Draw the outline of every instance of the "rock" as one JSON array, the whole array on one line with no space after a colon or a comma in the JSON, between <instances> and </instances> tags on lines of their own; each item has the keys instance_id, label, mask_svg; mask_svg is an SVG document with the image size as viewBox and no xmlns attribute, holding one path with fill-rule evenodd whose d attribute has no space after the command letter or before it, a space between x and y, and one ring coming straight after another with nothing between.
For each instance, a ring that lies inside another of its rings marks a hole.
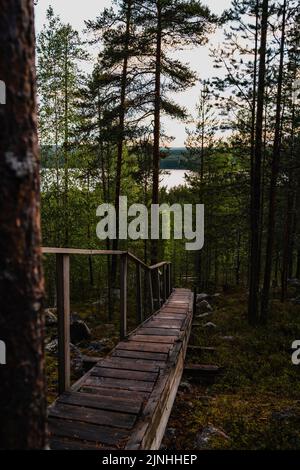
<instances>
[{"instance_id":1,"label":"rock","mask_svg":"<svg viewBox=\"0 0 300 470\"><path fill-rule=\"evenodd\" d=\"M211 313L213 312L207 312L202 314L196 315L196 318L203 319L201 318L205 318L213 314Z\"/></svg>"},{"instance_id":2,"label":"rock","mask_svg":"<svg viewBox=\"0 0 300 470\"><path fill-rule=\"evenodd\" d=\"M176 433L176 428L167 428L165 436L168 438L172 438L175 437Z\"/></svg>"},{"instance_id":3,"label":"rock","mask_svg":"<svg viewBox=\"0 0 300 470\"><path fill-rule=\"evenodd\" d=\"M71 365L71 369L74 374L78 377L80 377L84 372L83 361L83 357L81 352L75 345L71 344L70 345Z\"/></svg>"},{"instance_id":4,"label":"rock","mask_svg":"<svg viewBox=\"0 0 300 470\"><path fill-rule=\"evenodd\" d=\"M215 437L220 438L227 441L230 439L223 431L211 425L207 425L209 426L204 427L202 431L196 435L195 444L195 448L198 450L204 450L209 448L211 440Z\"/></svg>"},{"instance_id":5,"label":"rock","mask_svg":"<svg viewBox=\"0 0 300 470\"><path fill-rule=\"evenodd\" d=\"M44 310L45 316L45 320L46 326L53 326L57 324L57 317L56 313L57 309L53 308L48 308Z\"/></svg>"},{"instance_id":6,"label":"rock","mask_svg":"<svg viewBox=\"0 0 300 470\"><path fill-rule=\"evenodd\" d=\"M71 368L72 372L78 377L82 375L84 371L83 364L83 357L81 352L76 346L71 343L70 344L70 348ZM46 345L46 351L50 354L57 357L58 355L58 341L59 340L55 339Z\"/></svg>"},{"instance_id":7,"label":"rock","mask_svg":"<svg viewBox=\"0 0 300 470\"><path fill-rule=\"evenodd\" d=\"M182 381L179 386L179 388L182 392L183 391L191 392L192 388L191 384L187 381Z\"/></svg>"},{"instance_id":8,"label":"rock","mask_svg":"<svg viewBox=\"0 0 300 470\"><path fill-rule=\"evenodd\" d=\"M51 341L45 346L46 353L47 352L52 355L57 356L58 354L58 341L59 340L55 339Z\"/></svg>"},{"instance_id":9,"label":"rock","mask_svg":"<svg viewBox=\"0 0 300 470\"><path fill-rule=\"evenodd\" d=\"M88 350L93 351L99 352L103 350L104 346L102 342L103 341L94 341L89 344Z\"/></svg>"},{"instance_id":10,"label":"rock","mask_svg":"<svg viewBox=\"0 0 300 470\"><path fill-rule=\"evenodd\" d=\"M71 342L75 344L76 344L84 340L89 340L91 337L91 332L90 330L84 321L80 320L76 320L71 323L70 330Z\"/></svg>"},{"instance_id":11,"label":"rock","mask_svg":"<svg viewBox=\"0 0 300 470\"><path fill-rule=\"evenodd\" d=\"M196 302L199 303L204 300L207 300L210 296L208 294L204 293L199 293L201 294L197 294L196 298Z\"/></svg>"},{"instance_id":12,"label":"rock","mask_svg":"<svg viewBox=\"0 0 300 470\"><path fill-rule=\"evenodd\" d=\"M214 323L212 322L208 322L204 324L203 327L207 329L216 329L217 327L218 326Z\"/></svg>"},{"instance_id":13,"label":"rock","mask_svg":"<svg viewBox=\"0 0 300 470\"><path fill-rule=\"evenodd\" d=\"M206 300L202 300L201 302L197 304L198 311L201 313L206 313L213 310L211 306Z\"/></svg>"}]
</instances>

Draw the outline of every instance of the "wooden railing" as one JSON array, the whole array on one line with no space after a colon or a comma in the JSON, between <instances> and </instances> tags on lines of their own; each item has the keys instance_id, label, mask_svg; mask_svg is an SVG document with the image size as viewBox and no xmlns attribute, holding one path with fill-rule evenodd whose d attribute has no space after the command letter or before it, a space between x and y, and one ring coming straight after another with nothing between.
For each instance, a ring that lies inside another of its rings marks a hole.
<instances>
[{"instance_id":1,"label":"wooden railing","mask_svg":"<svg viewBox=\"0 0 300 470\"><path fill-rule=\"evenodd\" d=\"M126 251L100 250L57 248L44 247L42 250L43 254L54 254L56 257L56 278L57 300L58 326L58 376L59 394L69 390L71 386L70 375L70 255L80 255L97 256L101 255L110 256L116 256L120 258L120 340L126 338L127 334L127 293L128 271L128 262L133 262L136 266L137 319L140 324L144 321L142 289L142 270L144 269L149 289L150 309L151 315L162 306L161 305L168 299L172 291L171 262L162 262L152 266L149 266L131 253Z\"/></svg>"}]
</instances>

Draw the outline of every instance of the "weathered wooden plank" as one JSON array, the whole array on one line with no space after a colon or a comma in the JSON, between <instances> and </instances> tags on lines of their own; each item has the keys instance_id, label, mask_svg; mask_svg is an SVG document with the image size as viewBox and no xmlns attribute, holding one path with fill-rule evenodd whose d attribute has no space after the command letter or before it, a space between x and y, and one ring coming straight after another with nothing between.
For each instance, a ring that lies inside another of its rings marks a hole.
<instances>
[{"instance_id":1,"label":"weathered wooden plank","mask_svg":"<svg viewBox=\"0 0 300 470\"><path fill-rule=\"evenodd\" d=\"M105 426L99 426L83 422L60 419L57 419L49 417L48 422L50 433L55 436L59 436L74 439L79 439L85 441L90 441L96 444L118 446L122 443L125 443L128 438L129 434L127 430Z\"/></svg>"},{"instance_id":2,"label":"weathered wooden plank","mask_svg":"<svg viewBox=\"0 0 300 470\"><path fill-rule=\"evenodd\" d=\"M182 320L178 321L174 320L168 320L170 321L165 320L157 319L148 323L143 327L148 328L163 328L179 330L181 329L183 322Z\"/></svg>"},{"instance_id":3,"label":"weathered wooden plank","mask_svg":"<svg viewBox=\"0 0 300 470\"><path fill-rule=\"evenodd\" d=\"M85 407L75 406L67 404L55 403L55 406L49 408L49 416L58 418L86 423L108 426L127 429L132 429L133 426L136 420L136 416L132 414L128 414L119 412L113 412L105 410L98 410Z\"/></svg>"},{"instance_id":4,"label":"weathered wooden plank","mask_svg":"<svg viewBox=\"0 0 300 470\"><path fill-rule=\"evenodd\" d=\"M128 350L144 352L159 353L168 353L171 347L167 344L160 344L150 343L131 341L127 341L129 342L122 342L118 344L117 349L118 350Z\"/></svg>"},{"instance_id":5,"label":"weathered wooden plank","mask_svg":"<svg viewBox=\"0 0 300 470\"><path fill-rule=\"evenodd\" d=\"M139 359L129 358L122 358L112 357L104 360L99 363L99 366L104 367L115 369L134 370L138 371L151 372L158 372L160 368L160 364L155 361L147 361Z\"/></svg>"},{"instance_id":6,"label":"weathered wooden plank","mask_svg":"<svg viewBox=\"0 0 300 470\"><path fill-rule=\"evenodd\" d=\"M139 335L139 334L133 336L129 338L129 341L147 342L160 343L158 344L164 343L171 344L175 342L178 338L177 336L169 336L149 335Z\"/></svg>"},{"instance_id":7,"label":"weathered wooden plank","mask_svg":"<svg viewBox=\"0 0 300 470\"><path fill-rule=\"evenodd\" d=\"M171 337L176 336L178 337L180 334L180 329L173 329L157 327L158 328L152 327L144 327L139 330L139 334L144 335L154 335Z\"/></svg>"},{"instance_id":8,"label":"weathered wooden plank","mask_svg":"<svg viewBox=\"0 0 300 470\"><path fill-rule=\"evenodd\" d=\"M94 367L91 372L91 376L102 377L109 377L119 379L124 379L124 381L129 380L127 379L133 380L150 382L154 383L157 377L157 373L131 370L129 374L129 370L118 369L114 368L114 369L99 367Z\"/></svg>"},{"instance_id":9,"label":"weathered wooden plank","mask_svg":"<svg viewBox=\"0 0 300 470\"><path fill-rule=\"evenodd\" d=\"M169 320L185 320L186 316L186 314L181 314L177 313L173 314L169 313L164 313L162 312L158 314L154 317L155 321L156 319Z\"/></svg>"},{"instance_id":10,"label":"weathered wooden plank","mask_svg":"<svg viewBox=\"0 0 300 470\"><path fill-rule=\"evenodd\" d=\"M101 397L110 397L114 399L123 400L121 399L130 400L134 400L142 402L149 396L149 392L135 391L133 396L132 391L99 386L97 384L93 386L85 385L80 389L81 392L93 395L97 395Z\"/></svg>"},{"instance_id":11,"label":"weathered wooden plank","mask_svg":"<svg viewBox=\"0 0 300 470\"><path fill-rule=\"evenodd\" d=\"M138 414L141 408L143 400L135 398L135 400L131 399L125 399L125 398L100 395L95 396L91 394L86 393L72 392L68 392L58 397L57 403L61 403L80 406L84 406L90 408L95 408L95 409L127 413L132 414Z\"/></svg>"},{"instance_id":12,"label":"weathered wooden plank","mask_svg":"<svg viewBox=\"0 0 300 470\"><path fill-rule=\"evenodd\" d=\"M163 353L153 353L142 351L136 351L124 350L118 349L113 352L112 356L127 358L143 359L144 360L156 361L158 365L165 365L165 362L167 358L167 354Z\"/></svg>"},{"instance_id":13,"label":"weathered wooden plank","mask_svg":"<svg viewBox=\"0 0 300 470\"><path fill-rule=\"evenodd\" d=\"M98 386L119 389L137 391L142 391L151 392L153 388L153 383L149 382L129 380L126 381L122 379L118 379L103 377L98 377L92 376L86 380L85 385L90 386Z\"/></svg>"},{"instance_id":14,"label":"weathered wooden plank","mask_svg":"<svg viewBox=\"0 0 300 470\"><path fill-rule=\"evenodd\" d=\"M79 440L73 440L62 438L52 438L50 444L51 451L52 450L76 450L74 451L81 450L99 450L104 446L100 445L96 445L91 443L87 443L83 441ZM112 446L111 450L115 449Z\"/></svg>"}]
</instances>

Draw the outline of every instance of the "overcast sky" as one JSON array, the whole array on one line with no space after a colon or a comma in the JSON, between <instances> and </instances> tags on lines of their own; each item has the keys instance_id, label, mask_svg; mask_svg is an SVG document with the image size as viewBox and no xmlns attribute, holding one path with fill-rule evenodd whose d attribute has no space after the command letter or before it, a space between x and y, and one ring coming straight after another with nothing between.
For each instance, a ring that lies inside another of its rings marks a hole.
<instances>
[{"instance_id":1,"label":"overcast sky","mask_svg":"<svg viewBox=\"0 0 300 470\"><path fill-rule=\"evenodd\" d=\"M84 21L88 19L92 19L99 15L102 9L111 4L111 0L86 0L82 1L66 0L38 0L38 4L36 7L36 27L37 33L42 30L46 17L46 10L50 4L56 13L60 16L63 22L69 22L77 31L82 31L84 27ZM214 75L216 71L213 68L213 64L212 60L209 56L209 44L192 50L184 51L178 53L177 57L191 64L192 68L196 71L201 79L206 79ZM187 125L164 117L163 124L168 135L176 137L171 146L184 146L186 135L185 129ZM178 94L176 100L188 108L189 112L193 114L199 94L199 85L184 93ZM209 6L213 12L219 14L231 5L231 0L206 0L202 2ZM223 39L219 31L210 38L210 44L216 44Z\"/></svg>"}]
</instances>

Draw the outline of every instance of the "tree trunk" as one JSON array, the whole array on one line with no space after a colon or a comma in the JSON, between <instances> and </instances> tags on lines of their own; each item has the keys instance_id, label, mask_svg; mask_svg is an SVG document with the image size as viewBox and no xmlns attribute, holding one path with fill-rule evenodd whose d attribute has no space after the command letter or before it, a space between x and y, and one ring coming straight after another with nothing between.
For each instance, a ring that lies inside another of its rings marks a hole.
<instances>
[{"instance_id":1,"label":"tree trunk","mask_svg":"<svg viewBox=\"0 0 300 470\"><path fill-rule=\"evenodd\" d=\"M152 204L159 204L159 176L160 154L160 124L161 102L161 71L162 49L162 21L161 2L157 0L157 26L156 49L156 60L155 83L155 95L154 118L154 133L153 156L153 179L152 200ZM158 262L158 240L151 240L151 261L153 265Z\"/></svg>"},{"instance_id":2,"label":"tree trunk","mask_svg":"<svg viewBox=\"0 0 300 470\"><path fill-rule=\"evenodd\" d=\"M259 316L259 304L258 300L259 294L261 259L260 236L259 237L260 226L261 185L261 168L263 145L262 139L263 135L263 115L265 99L266 52L267 41L269 4L268 0L263 0L261 30L260 58L257 100L256 127L256 135L253 168L253 174L251 180L252 185L251 190L251 248L250 271L250 287L248 307L248 316L250 324L256 324Z\"/></svg>"},{"instance_id":3,"label":"tree trunk","mask_svg":"<svg viewBox=\"0 0 300 470\"><path fill-rule=\"evenodd\" d=\"M284 0L282 23L282 29L280 49L280 58L277 95L276 111L275 132L272 160L271 179L269 201L268 231L267 236L266 257L263 289L262 294L261 317L262 321L266 323L268 316L269 300L272 268L272 264L274 240L276 209L276 189L279 170L279 163L281 151L281 119L282 97L283 76L284 58L286 15L287 0Z\"/></svg>"},{"instance_id":4,"label":"tree trunk","mask_svg":"<svg viewBox=\"0 0 300 470\"><path fill-rule=\"evenodd\" d=\"M44 285L41 265L40 232L39 166L36 122L34 9L32 0L0 0L0 36L1 50L0 61L1 79L6 83L7 95L6 105L0 106L0 173L1 177L0 198L0 328L1 340L6 343L7 353L7 364L0 366L0 448L5 449L38 449L45 448L46 409L43 341L44 321L42 309L43 291Z\"/></svg>"},{"instance_id":5,"label":"tree trunk","mask_svg":"<svg viewBox=\"0 0 300 470\"><path fill-rule=\"evenodd\" d=\"M127 1L126 25L126 29L124 41L124 57L121 82L121 92L118 133L117 154L116 181L115 190L116 228L117 226L117 236L115 240L113 240L113 250L118 250L119 244L118 236L119 218L119 198L121 194L121 184L122 174L123 156L124 134L125 127L126 105L126 96L128 76L128 60L130 36L130 30L132 11L132 0ZM112 284L115 285L116 275L116 257L113 257L112 262Z\"/></svg>"}]
</instances>

